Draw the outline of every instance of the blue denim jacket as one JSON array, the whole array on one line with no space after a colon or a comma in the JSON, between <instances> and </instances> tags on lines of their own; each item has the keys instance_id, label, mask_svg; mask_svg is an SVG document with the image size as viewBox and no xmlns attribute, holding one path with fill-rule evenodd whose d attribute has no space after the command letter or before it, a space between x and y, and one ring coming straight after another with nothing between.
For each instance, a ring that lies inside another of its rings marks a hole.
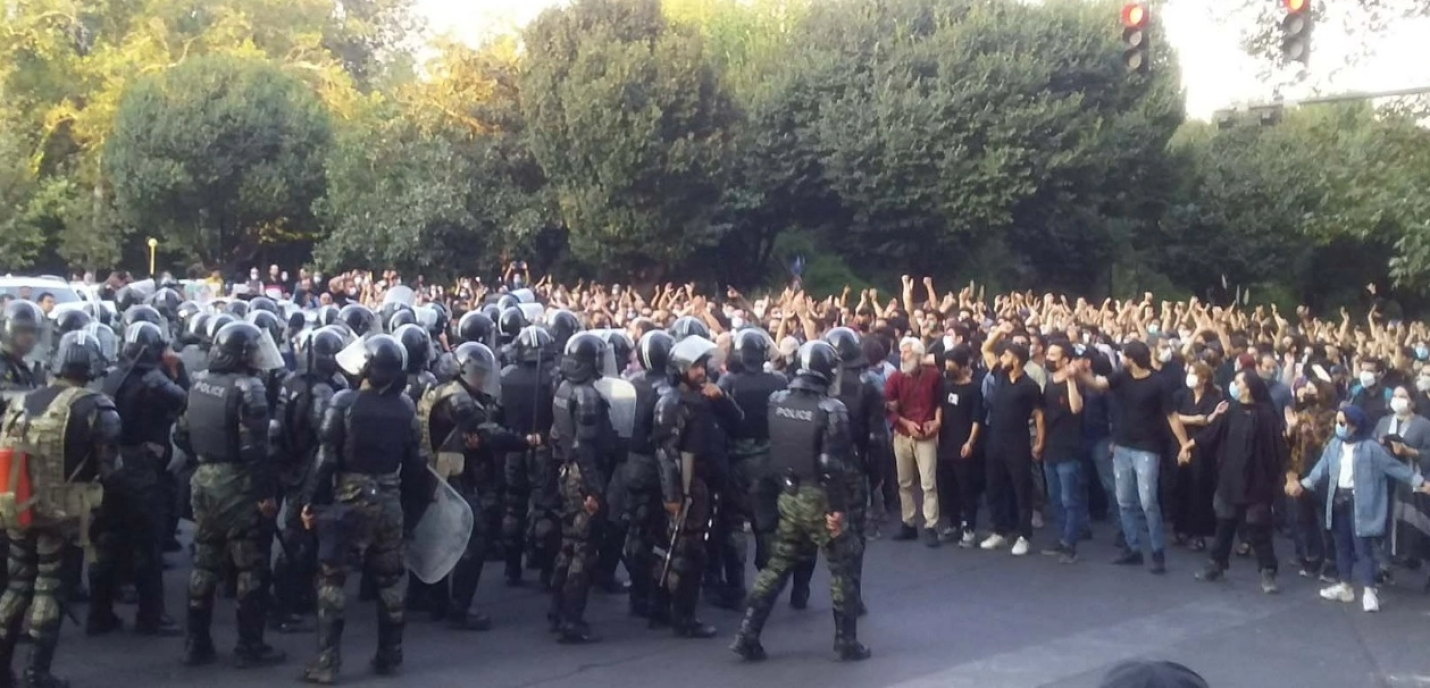
<instances>
[{"instance_id":1,"label":"blue denim jacket","mask_svg":"<svg viewBox=\"0 0 1430 688\"><path fill-rule=\"evenodd\" d=\"M1357 537L1383 537L1389 505L1387 477L1407 483L1417 489L1426 481L1409 466L1395 458L1376 441L1364 439L1355 443L1353 452L1354 508L1354 531ZM1332 436L1315 466L1301 482L1306 489L1314 491L1323 481L1328 483L1325 508L1326 516L1325 528L1331 529L1335 484L1339 477L1343 440Z\"/></svg>"}]
</instances>

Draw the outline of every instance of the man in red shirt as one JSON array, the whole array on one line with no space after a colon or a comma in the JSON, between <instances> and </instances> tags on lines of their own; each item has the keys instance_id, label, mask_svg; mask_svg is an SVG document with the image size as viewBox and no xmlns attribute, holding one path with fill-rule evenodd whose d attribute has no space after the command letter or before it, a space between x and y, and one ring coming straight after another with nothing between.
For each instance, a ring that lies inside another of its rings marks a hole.
<instances>
[{"instance_id":1,"label":"man in red shirt","mask_svg":"<svg viewBox=\"0 0 1430 688\"><path fill-rule=\"evenodd\" d=\"M917 510L914 492L914 482L917 477L922 492L924 536L925 544L931 548L939 545L936 529L940 517L936 478L937 458L939 373L934 367L924 364L925 349L920 339L909 337L900 341L900 369L889 376L885 386L885 397L888 419L894 430L893 444L901 506L902 530L894 539L911 540L917 536L915 521Z\"/></svg>"}]
</instances>

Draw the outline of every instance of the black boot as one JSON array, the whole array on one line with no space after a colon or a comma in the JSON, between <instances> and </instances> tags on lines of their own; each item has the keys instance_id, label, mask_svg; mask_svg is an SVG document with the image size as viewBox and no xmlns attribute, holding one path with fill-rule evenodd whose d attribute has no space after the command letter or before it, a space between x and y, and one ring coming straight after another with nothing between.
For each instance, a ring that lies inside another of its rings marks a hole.
<instances>
[{"instance_id":1,"label":"black boot","mask_svg":"<svg viewBox=\"0 0 1430 688\"><path fill-rule=\"evenodd\" d=\"M212 609L196 610L191 607L187 613L187 622L185 649L183 664L190 666L198 666L214 662L216 658L216 651L210 633L212 617Z\"/></svg>"},{"instance_id":2,"label":"black boot","mask_svg":"<svg viewBox=\"0 0 1430 688\"><path fill-rule=\"evenodd\" d=\"M841 661L861 661L867 659L872 655L871 651L857 640L857 617L851 614L842 614L836 611L834 617L836 630L835 651Z\"/></svg>"},{"instance_id":3,"label":"black boot","mask_svg":"<svg viewBox=\"0 0 1430 688\"><path fill-rule=\"evenodd\" d=\"M397 672L403 662L402 635L402 627L392 622L380 613L378 623L378 650L371 663L373 670L380 675L391 675Z\"/></svg>"},{"instance_id":4,"label":"black boot","mask_svg":"<svg viewBox=\"0 0 1430 688\"><path fill-rule=\"evenodd\" d=\"M56 649L58 637L52 637L44 640L35 639L30 648L28 664L22 678L22 685L28 688L69 688L69 682L56 677L50 672Z\"/></svg>"},{"instance_id":5,"label":"black boot","mask_svg":"<svg viewBox=\"0 0 1430 688\"><path fill-rule=\"evenodd\" d=\"M695 613L698 601L699 589L692 585L684 585L677 592L672 615L673 621L672 625L675 636L683 638L695 638L702 639L714 637L717 633L716 628L703 622L696 617Z\"/></svg>"},{"instance_id":6,"label":"black boot","mask_svg":"<svg viewBox=\"0 0 1430 688\"><path fill-rule=\"evenodd\" d=\"M564 621L559 630L558 642L565 644L588 644L600 641L600 637L594 634L584 621Z\"/></svg>"},{"instance_id":7,"label":"black boot","mask_svg":"<svg viewBox=\"0 0 1430 688\"><path fill-rule=\"evenodd\" d=\"M747 606L736 637L730 648L736 654L746 661L763 661L766 657L766 652L760 642L760 634L771 610L771 605L766 603L758 603Z\"/></svg>"},{"instance_id":8,"label":"black boot","mask_svg":"<svg viewBox=\"0 0 1430 688\"><path fill-rule=\"evenodd\" d=\"M239 640L235 650L235 665L239 668L247 668L277 664L286 660L286 654L264 643L265 615L262 593L251 593L239 601L237 612L237 629Z\"/></svg>"},{"instance_id":9,"label":"black boot","mask_svg":"<svg viewBox=\"0 0 1430 688\"><path fill-rule=\"evenodd\" d=\"M17 615L16 620L7 631L4 638L0 638L0 661L3 661L3 666L0 666L0 687L11 688L18 685L18 680L13 669L13 661L23 618Z\"/></svg>"},{"instance_id":10,"label":"black boot","mask_svg":"<svg viewBox=\"0 0 1430 688\"><path fill-rule=\"evenodd\" d=\"M671 598L667 586L657 586L652 590L651 601L648 616L648 627L652 629L662 628L671 625Z\"/></svg>"},{"instance_id":11,"label":"black boot","mask_svg":"<svg viewBox=\"0 0 1430 688\"><path fill-rule=\"evenodd\" d=\"M795 610L806 610L811 593L810 586L815 567L814 558L810 560L798 563L793 570L792 579L792 588L790 598L790 606Z\"/></svg>"},{"instance_id":12,"label":"black boot","mask_svg":"<svg viewBox=\"0 0 1430 688\"><path fill-rule=\"evenodd\" d=\"M326 622L320 619L317 626L319 653L317 657L306 666L301 678L306 682L324 685L331 685L335 683L341 664L340 646L345 620L335 619Z\"/></svg>"}]
</instances>

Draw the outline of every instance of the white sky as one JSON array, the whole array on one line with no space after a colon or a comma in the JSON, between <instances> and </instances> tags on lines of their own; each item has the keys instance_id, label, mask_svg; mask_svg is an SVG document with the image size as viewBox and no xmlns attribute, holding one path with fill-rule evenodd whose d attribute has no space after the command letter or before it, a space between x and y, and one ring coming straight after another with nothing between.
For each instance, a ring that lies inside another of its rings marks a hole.
<instances>
[{"instance_id":1,"label":"white sky","mask_svg":"<svg viewBox=\"0 0 1430 688\"><path fill-rule=\"evenodd\" d=\"M1206 120L1214 110L1240 102L1269 100L1273 94L1271 86L1258 83L1254 62L1239 49L1239 27L1219 25L1227 18L1207 9L1217 4L1240 5L1242 0L1167 0L1158 23L1180 55L1189 116ZM1309 79L1322 85L1322 92L1367 91L1430 86L1430 18L1403 23L1391 35L1376 37L1380 46L1375 57L1332 76L1331 67L1344 66L1356 40L1335 32L1328 22L1318 23L1314 39ZM562 0L418 0L418 6L427 19L431 34L451 34L469 43L519 27ZM1292 87L1283 94L1288 100L1307 95L1305 91ZM1115 18L1110 18L1110 30L1115 30Z\"/></svg>"}]
</instances>

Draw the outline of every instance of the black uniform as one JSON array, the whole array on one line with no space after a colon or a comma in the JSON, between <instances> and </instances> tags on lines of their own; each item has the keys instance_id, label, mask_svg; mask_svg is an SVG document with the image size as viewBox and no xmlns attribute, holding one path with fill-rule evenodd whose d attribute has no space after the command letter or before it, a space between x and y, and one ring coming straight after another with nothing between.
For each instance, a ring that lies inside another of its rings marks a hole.
<instances>
[{"instance_id":1,"label":"black uniform","mask_svg":"<svg viewBox=\"0 0 1430 688\"><path fill-rule=\"evenodd\" d=\"M560 507L555 464L548 445L509 453L505 457L503 474L504 492L504 509L501 532L506 558L505 572L508 584L520 583L522 557L525 552L528 568L540 569L543 582L549 581L560 539L558 512ZM555 374L555 362L545 358L539 362L527 361L503 368L501 390L506 427L521 435L537 434L546 437L552 426L552 409Z\"/></svg>"},{"instance_id":2,"label":"black uniform","mask_svg":"<svg viewBox=\"0 0 1430 688\"><path fill-rule=\"evenodd\" d=\"M316 538L302 527L300 519L304 489L314 466L319 446L318 431L333 398L347 387L345 379L338 374L326 374L315 371L290 373L283 381L279 395L281 402L278 475L282 501L287 507L279 536L282 540L274 568L273 584L274 600L272 619L275 630L297 632L303 629L298 615L312 610L315 597L313 581L317 573Z\"/></svg>"},{"instance_id":3,"label":"black uniform","mask_svg":"<svg viewBox=\"0 0 1430 688\"><path fill-rule=\"evenodd\" d=\"M561 499L561 543L551 580L553 597L548 619L558 628L565 642L579 642L592 639L584 621L584 613L591 583L597 569L598 541L604 511L590 512L585 505L590 497L604 510L607 483L605 467L610 465L615 436L606 402L593 385L594 377L566 377L554 394L551 440L555 460L559 462L559 492Z\"/></svg>"},{"instance_id":4,"label":"black uniform","mask_svg":"<svg viewBox=\"0 0 1430 688\"><path fill-rule=\"evenodd\" d=\"M95 529L97 558L90 570L91 602L87 630L91 635L115 629L120 623L113 610L118 587L120 564L127 554L132 568L139 605L135 630L151 633L170 630L163 613L161 542L168 537L166 515L177 506L160 487L160 475L167 475L171 452L170 432L187 405L189 381L179 368L172 377L152 361L137 361L112 371L105 383L105 391L111 394L124 425L119 446L122 466L108 484Z\"/></svg>"},{"instance_id":5,"label":"black uniform","mask_svg":"<svg viewBox=\"0 0 1430 688\"><path fill-rule=\"evenodd\" d=\"M746 594L744 575L747 560L746 523L751 523L756 536L755 568L763 568L768 559L770 542L778 522L777 491L755 489L764 485L759 479L768 470L769 454L768 402L772 393L785 389L788 383L784 376L749 365L737 365L738 372L730 372L720 378L718 385L739 407L744 416L742 421L732 428L730 451L730 481L723 493L712 537L720 546L723 572L715 572L718 578L723 573L723 588L720 596L711 601L724 608L734 609L743 603Z\"/></svg>"},{"instance_id":6,"label":"black uniform","mask_svg":"<svg viewBox=\"0 0 1430 688\"><path fill-rule=\"evenodd\" d=\"M656 403L670 384L665 374L642 370L629 379L636 391L636 413L627 459L624 465L625 508L621 516L626 533L624 557L627 568L631 574L630 607L633 616L650 616L654 590L656 562L653 549L666 546L667 520L663 509L659 469L656 462L656 449L653 438Z\"/></svg>"}]
</instances>

